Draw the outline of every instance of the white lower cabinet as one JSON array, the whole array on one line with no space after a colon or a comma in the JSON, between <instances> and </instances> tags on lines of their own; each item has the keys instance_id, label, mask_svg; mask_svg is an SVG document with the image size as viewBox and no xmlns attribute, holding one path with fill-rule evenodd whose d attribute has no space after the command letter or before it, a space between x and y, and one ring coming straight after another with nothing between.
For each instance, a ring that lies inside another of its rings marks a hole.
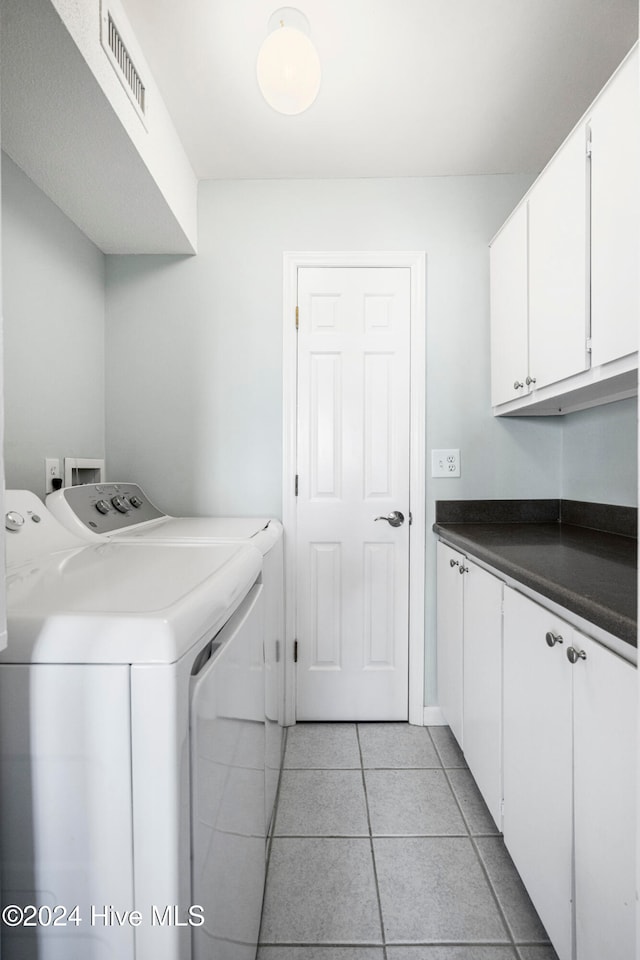
<instances>
[{"instance_id":1,"label":"white lower cabinet","mask_svg":"<svg viewBox=\"0 0 640 960\"><path fill-rule=\"evenodd\" d=\"M498 828L502 828L502 609L503 582L467 559L463 578L464 596L463 721L464 753L468 765Z\"/></svg>"},{"instance_id":2,"label":"white lower cabinet","mask_svg":"<svg viewBox=\"0 0 640 960\"><path fill-rule=\"evenodd\" d=\"M587 659L578 661L573 669L574 741L574 795L576 950L578 960L624 960L635 957L635 850L637 739L637 672L632 666L590 639L574 633L573 647L585 652Z\"/></svg>"},{"instance_id":3,"label":"white lower cabinet","mask_svg":"<svg viewBox=\"0 0 640 960\"><path fill-rule=\"evenodd\" d=\"M595 960L605 956L610 960L627 960L635 956L635 866L636 668L531 600L505 586L504 605L504 711L503 716L504 840L561 960Z\"/></svg>"},{"instance_id":4,"label":"white lower cabinet","mask_svg":"<svg viewBox=\"0 0 640 960\"><path fill-rule=\"evenodd\" d=\"M561 960L572 960L572 800L571 665L566 657L571 629L547 611L509 588L505 588L504 607L504 698L503 737L504 814L503 829L505 842ZM547 634L562 638L549 647L546 638Z\"/></svg>"},{"instance_id":5,"label":"white lower cabinet","mask_svg":"<svg viewBox=\"0 0 640 960\"><path fill-rule=\"evenodd\" d=\"M440 709L465 754L465 758L497 825L501 827L502 778L501 772L502 735L502 582L458 552L438 542L438 684Z\"/></svg>"},{"instance_id":6,"label":"white lower cabinet","mask_svg":"<svg viewBox=\"0 0 640 960\"><path fill-rule=\"evenodd\" d=\"M461 747L463 747L463 580L459 570L464 567L465 556L438 541L437 548L437 666L438 700L441 712Z\"/></svg>"}]
</instances>

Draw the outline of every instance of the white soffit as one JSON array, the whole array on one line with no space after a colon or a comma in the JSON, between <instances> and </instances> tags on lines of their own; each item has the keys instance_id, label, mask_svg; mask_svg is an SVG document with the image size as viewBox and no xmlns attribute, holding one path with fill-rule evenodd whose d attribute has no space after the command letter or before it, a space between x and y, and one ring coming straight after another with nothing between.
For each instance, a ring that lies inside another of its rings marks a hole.
<instances>
[{"instance_id":1,"label":"white soffit","mask_svg":"<svg viewBox=\"0 0 640 960\"><path fill-rule=\"evenodd\" d=\"M105 71L106 83L99 81L50 0L2 0L2 20L0 33L2 148L90 239L105 253L194 253L196 245L197 182L178 138L163 151L158 149L150 132L143 125L100 45L98 0L91 7L94 28L87 48ZM103 84L122 99L116 110L103 88ZM69 6L68 0L56 0L60 6ZM154 163L153 150L161 159Z\"/></svg>"},{"instance_id":2,"label":"white soffit","mask_svg":"<svg viewBox=\"0 0 640 960\"><path fill-rule=\"evenodd\" d=\"M276 3L265 0L122 0L197 175L201 178L388 177L539 172L638 37L638 0L300 0L295 5L306 15L322 65L322 87L310 110L294 118L276 114L261 98L256 79L256 58Z\"/></svg>"}]
</instances>

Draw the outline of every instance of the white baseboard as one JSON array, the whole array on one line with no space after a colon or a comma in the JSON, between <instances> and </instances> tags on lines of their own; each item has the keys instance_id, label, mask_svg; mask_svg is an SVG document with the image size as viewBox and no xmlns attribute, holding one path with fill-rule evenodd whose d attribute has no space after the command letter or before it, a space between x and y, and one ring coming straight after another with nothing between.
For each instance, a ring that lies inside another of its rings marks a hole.
<instances>
[{"instance_id":1,"label":"white baseboard","mask_svg":"<svg viewBox=\"0 0 640 960\"><path fill-rule=\"evenodd\" d=\"M439 707L424 707L424 726L435 726L446 725L446 722Z\"/></svg>"}]
</instances>

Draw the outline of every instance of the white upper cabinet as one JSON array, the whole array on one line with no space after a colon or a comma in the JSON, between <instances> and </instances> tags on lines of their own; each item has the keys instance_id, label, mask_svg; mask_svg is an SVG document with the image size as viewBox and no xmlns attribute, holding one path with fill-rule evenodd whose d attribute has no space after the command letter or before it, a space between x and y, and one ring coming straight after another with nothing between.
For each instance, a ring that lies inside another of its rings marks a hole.
<instances>
[{"instance_id":1,"label":"white upper cabinet","mask_svg":"<svg viewBox=\"0 0 640 960\"><path fill-rule=\"evenodd\" d=\"M596 366L637 351L638 343L640 236L640 83L638 75L638 56L627 60L596 102L589 116L591 137L591 311L592 363Z\"/></svg>"},{"instance_id":2,"label":"white upper cabinet","mask_svg":"<svg viewBox=\"0 0 640 960\"><path fill-rule=\"evenodd\" d=\"M587 174L586 138L584 127L579 127L566 142L530 193L528 204L529 212L529 372L536 389L558 381L585 370L588 365L587 343L588 303Z\"/></svg>"},{"instance_id":3,"label":"white upper cabinet","mask_svg":"<svg viewBox=\"0 0 640 960\"><path fill-rule=\"evenodd\" d=\"M530 391L526 382L528 371L527 220L527 205L523 204L514 213L490 248L491 353L492 385L492 405L498 405L524 395Z\"/></svg>"},{"instance_id":4,"label":"white upper cabinet","mask_svg":"<svg viewBox=\"0 0 640 960\"><path fill-rule=\"evenodd\" d=\"M557 415L637 394L640 235L640 90L637 44L491 243L490 252L492 403L496 414Z\"/></svg>"}]
</instances>

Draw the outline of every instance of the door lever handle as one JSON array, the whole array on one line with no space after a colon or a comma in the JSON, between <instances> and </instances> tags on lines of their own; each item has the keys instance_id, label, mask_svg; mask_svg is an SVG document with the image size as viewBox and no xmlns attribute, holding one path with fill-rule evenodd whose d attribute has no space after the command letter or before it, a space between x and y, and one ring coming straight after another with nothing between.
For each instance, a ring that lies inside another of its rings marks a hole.
<instances>
[{"instance_id":1,"label":"door lever handle","mask_svg":"<svg viewBox=\"0 0 640 960\"><path fill-rule=\"evenodd\" d=\"M388 522L392 527L400 527L404 522L405 518L403 514L399 511L394 511L386 515L375 517L375 521L384 520Z\"/></svg>"}]
</instances>

